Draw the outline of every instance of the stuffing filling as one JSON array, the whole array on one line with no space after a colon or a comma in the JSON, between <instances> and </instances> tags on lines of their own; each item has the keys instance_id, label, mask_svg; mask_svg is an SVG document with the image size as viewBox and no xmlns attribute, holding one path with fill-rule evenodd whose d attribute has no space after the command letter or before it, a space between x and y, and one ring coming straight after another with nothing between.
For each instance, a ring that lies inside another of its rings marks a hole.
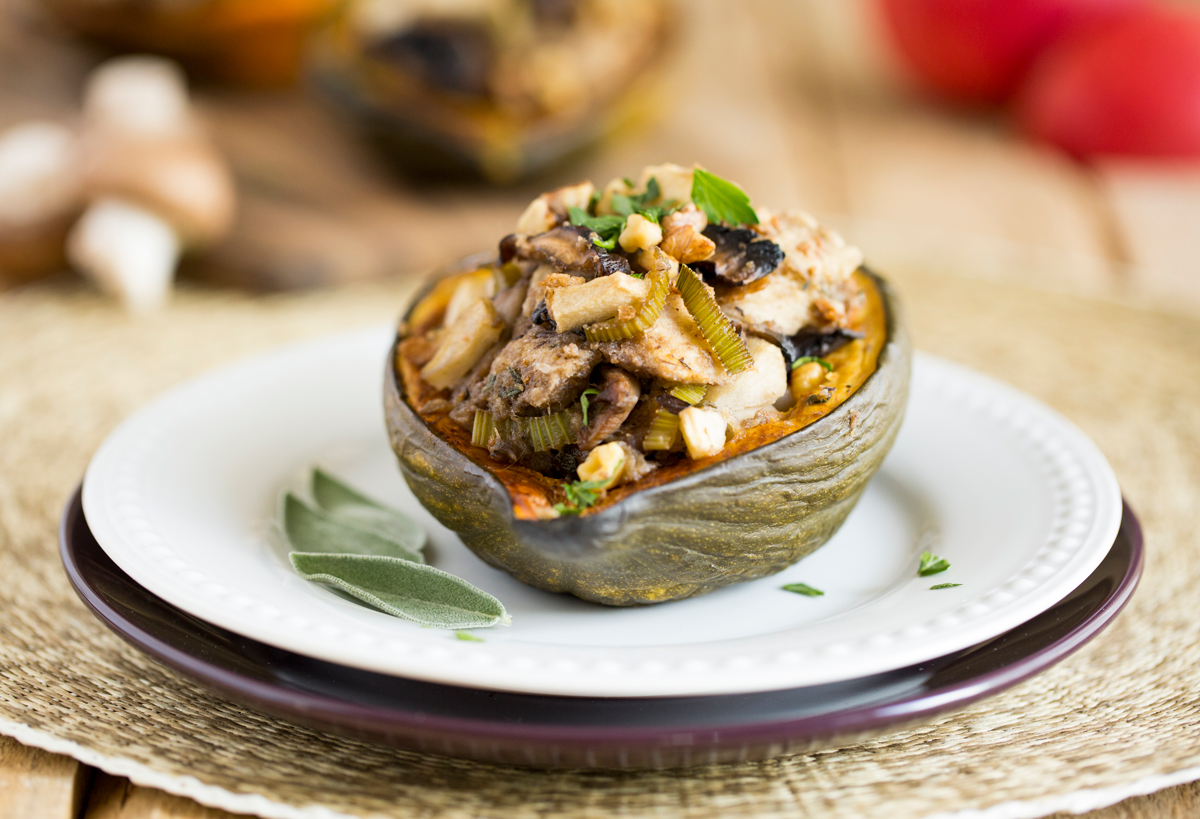
<instances>
[{"instance_id":1,"label":"stuffing filling","mask_svg":"<svg viewBox=\"0 0 1200 819\"><path fill-rule=\"evenodd\" d=\"M406 400L438 434L499 475L513 495L516 517L533 520L588 513L633 492L777 439L822 417L850 396L873 370L886 336L886 319L874 281L861 270L861 253L803 212L755 210L740 188L701 169L668 164L646 168L637 180L617 178L600 190L585 182L541 195L523 212L515 233L502 239L495 262L441 281L413 310L401 330L398 370Z\"/></svg>"}]
</instances>

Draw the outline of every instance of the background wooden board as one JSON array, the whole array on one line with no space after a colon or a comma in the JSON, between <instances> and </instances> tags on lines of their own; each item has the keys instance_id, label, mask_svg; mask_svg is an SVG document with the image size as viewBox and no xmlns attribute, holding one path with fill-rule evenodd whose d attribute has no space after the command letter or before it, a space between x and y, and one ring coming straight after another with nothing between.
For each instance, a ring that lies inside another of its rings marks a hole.
<instances>
[{"instance_id":1,"label":"background wooden board","mask_svg":"<svg viewBox=\"0 0 1200 819\"><path fill-rule=\"evenodd\" d=\"M739 182L762 204L804 207L844 231L879 269L920 268L954 275L1005 278L1040 287L1200 313L1200 163L1166 166L1128 161L1082 166L1051 150L1019 140L1002 114L952 112L919 98L892 66L869 0L747 0L735 5L714 0L687 0L679 23L686 37L666 80L655 120L544 178L509 189L417 186L398 178L361 147L353 128L305 90L267 94L200 88L196 96L239 179L242 207L236 233L206 258L191 262L189 275L212 282L274 290L411 274L491 245L512 226L526 201L544 187L588 177L601 181L661 161L697 161ZM78 763L0 738L0 817L88 817L92 819L215 819L229 815L86 769ZM63 38L29 0L0 0L0 128L31 117L72 120L80 82L101 53ZM1185 785L1094 812L1089 819L1158 819L1200 815L1200 787Z\"/></svg>"}]
</instances>

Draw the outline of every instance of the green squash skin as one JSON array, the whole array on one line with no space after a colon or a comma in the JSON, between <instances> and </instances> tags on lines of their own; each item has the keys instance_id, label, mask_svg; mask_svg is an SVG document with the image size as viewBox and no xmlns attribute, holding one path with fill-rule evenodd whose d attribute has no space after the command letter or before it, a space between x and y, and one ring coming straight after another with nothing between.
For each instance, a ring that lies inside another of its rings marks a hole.
<instances>
[{"instance_id":1,"label":"green squash skin","mask_svg":"<svg viewBox=\"0 0 1200 819\"><path fill-rule=\"evenodd\" d=\"M395 366L396 346L389 356L385 380L385 415L390 441L405 479L420 503L482 559L528 585L608 605L626 606L682 599L779 572L824 544L842 524L894 442L904 414L911 370L911 350L892 289L876 276L887 313L888 337L875 369L854 394L826 416L775 441L688 474L676 480L635 493L592 514L547 520L516 520L508 490L484 467L477 465L431 431L401 396Z\"/></svg>"}]
</instances>

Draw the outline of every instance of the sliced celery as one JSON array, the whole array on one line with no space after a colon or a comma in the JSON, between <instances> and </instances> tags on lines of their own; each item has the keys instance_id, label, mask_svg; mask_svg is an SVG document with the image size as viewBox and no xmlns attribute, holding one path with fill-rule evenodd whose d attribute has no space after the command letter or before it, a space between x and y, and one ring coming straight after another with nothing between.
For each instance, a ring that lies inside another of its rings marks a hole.
<instances>
[{"instance_id":1,"label":"sliced celery","mask_svg":"<svg viewBox=\"0 0 1200 819\"><path fill-rule=\"evenodd\" d=\"M471 442L473 446L488 447L491 437L495 429L492 413L486 410L476 410L474 417Z\"/></svg>"},{"instance_id":2,"label":"sliced celery","mask_svg":"<svg viewBox=\"0 0 1200 819\"><path fill-rule=\"evenodd\" d=\"M650 286L647 296L631 319L623 320L616 318L583 327L588 342L615 341L635 338L643 333L657 321L664 307L670 287L669 281L670 267L657 265L646 275Z\"/></svg>"},{"instance_id":3,"label":"sliced celery","mask_svg":"<svg viewBox=\"0 0 1200 819\"><path fill-rule=\"evenodd\" d=\"M736 374L752 364L753 359L744 341L735 329L729 318L722 313L714 297L698 275L687 266L682 265L676 286L688 310L696 321L702 334L728 372Z\"/></svg>"},{"instance_id":4,"label":"sliced celery","mask_svg":"<svg viewBox=\"0 0 1200 819\"><path fill-rule=\"evenodd\" d=\"M670 395L693 406L699 404L705 397L708 391L708 386L703 384L675 384L667 391Z\"/></svg>"},{"instance_id":5,"label":"sliced celery","mask_svg":"<svg viewBox=\"0 0 1200 819\"><path fill-rule=\"evenodd\" d=\"M677 443L680 430L679 417L675 414L663 408L658 408L643 441L643 451L671 450Z\"/></svg>"}]
</instances>

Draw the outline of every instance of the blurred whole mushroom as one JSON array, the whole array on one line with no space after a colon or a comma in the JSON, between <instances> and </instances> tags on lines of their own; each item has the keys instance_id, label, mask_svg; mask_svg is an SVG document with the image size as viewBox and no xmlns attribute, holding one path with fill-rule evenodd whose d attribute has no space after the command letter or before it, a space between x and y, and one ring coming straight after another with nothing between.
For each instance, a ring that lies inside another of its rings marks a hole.
<instances>
[{"instance_id":1,"label":"blurred whole mushroom","mask_svg":"<svg viewBox=\"0 0 1200 819\"><path fill-rule=\"evenodd\" d=\"M95 70L85 88L83 118L80 140L82 190L89 205L67 239L67 256L74 267L137 312L155 309L165 302L181 252L202 249L227 235L233 223L236 198L234 183L227 165L198 125L189 100L183 75L175 64L162 58L139 56L113 59Z\"/></svg>"},{"instance_id":2,"label":"blurred whole mushroom","mask_svg":"<svg viewBox=\"0 0 1200 819\"><path fill-rule=\"evenodd\" d=\"M82 204L82 191L77 140L71 130L60 124L36 121L19 125L0 135L0 285L25 281L63 264L63 240Z\"/></svg>"}]
</instances>

